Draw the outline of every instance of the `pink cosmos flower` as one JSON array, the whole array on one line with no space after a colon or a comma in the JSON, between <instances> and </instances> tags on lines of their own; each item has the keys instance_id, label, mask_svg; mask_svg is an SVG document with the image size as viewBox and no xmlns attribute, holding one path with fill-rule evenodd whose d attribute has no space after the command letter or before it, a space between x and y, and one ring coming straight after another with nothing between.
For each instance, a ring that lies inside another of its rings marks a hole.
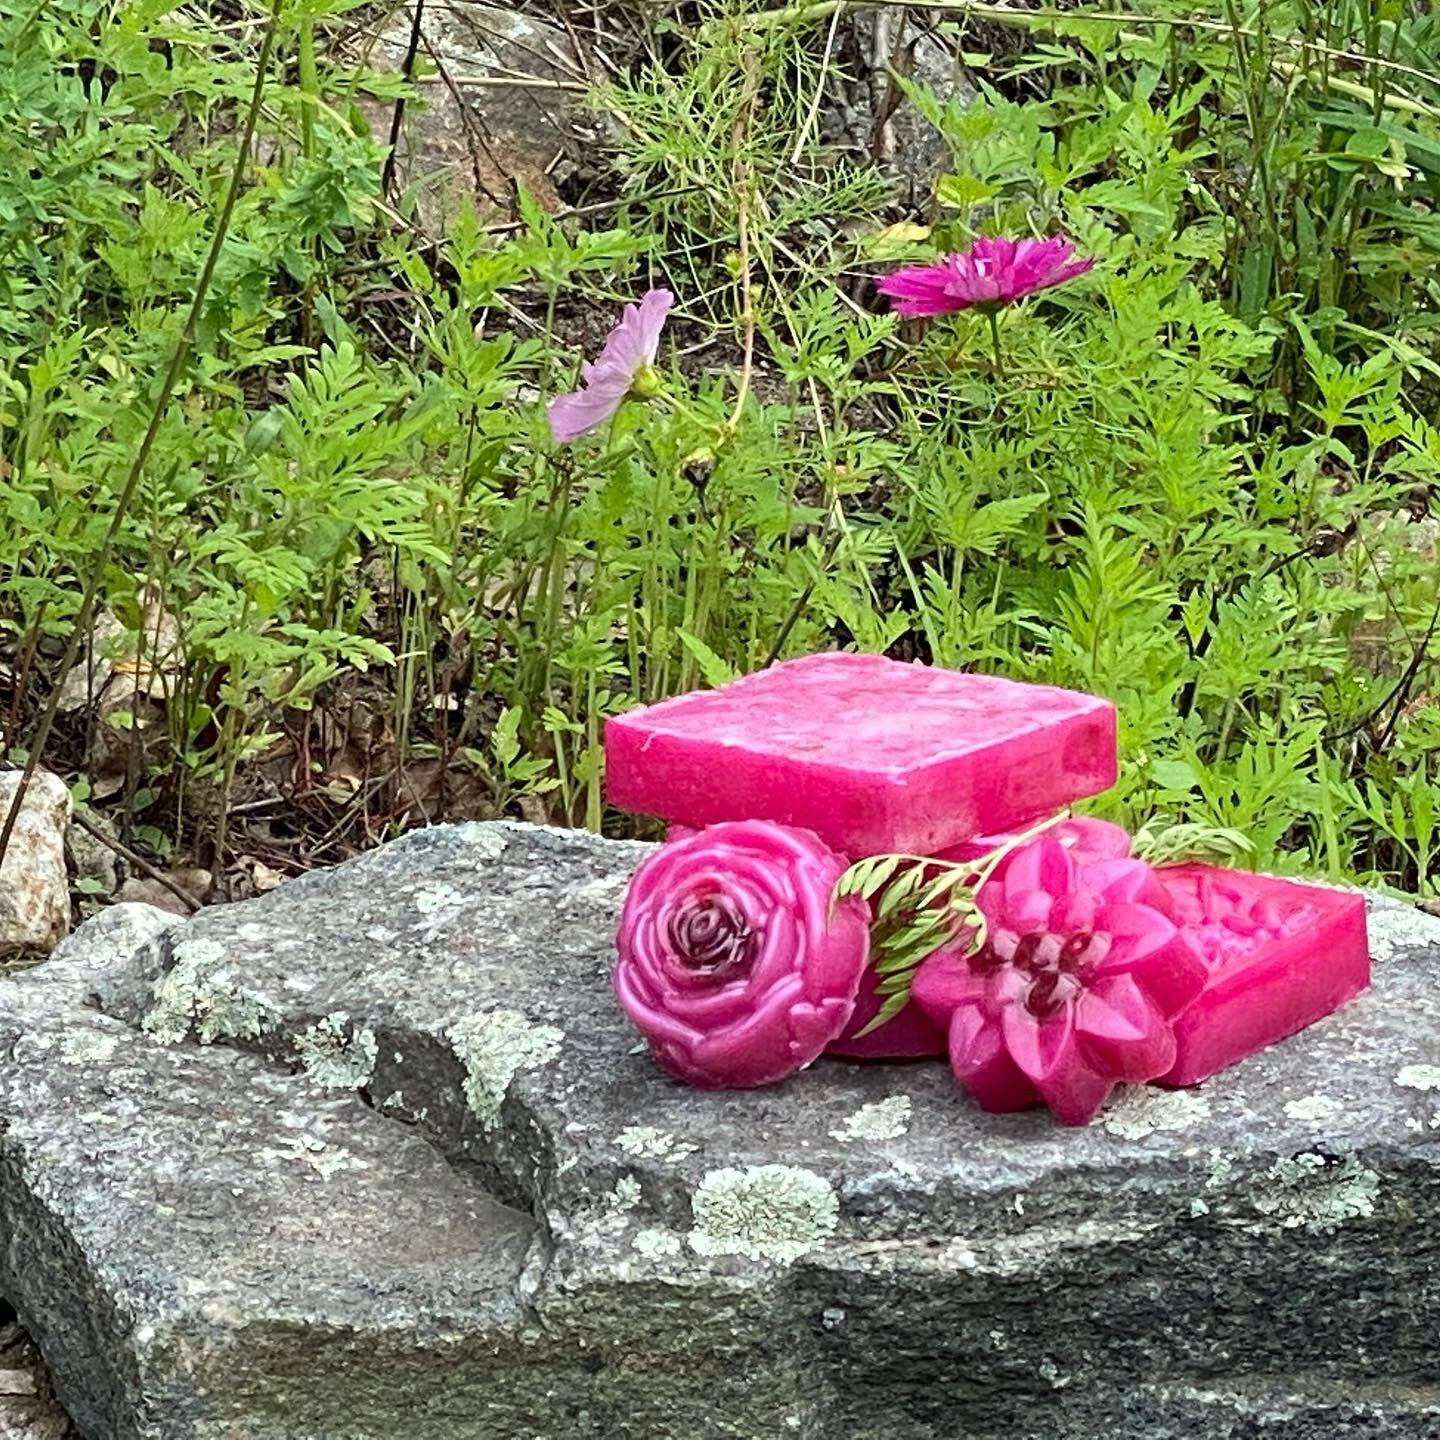
<instances>
[{"instance_id":1,"label":"pink cosmos flower","mask_svg":"<svg viewBox=\"0 0 1440 1440\"><path fill-rule=\"evenodd\" d=\"M868 909L855 897L831 908L831 891L848 863L810 832L761 820L718 824L660 845L640 866L629 885L619 927L614 985L620 1004L648 1042L657 1063L675 1078L703 1088L749 1088L779 1080L809 1065L845 1027L869 956Z\"/></svg>"},{"instance_id":2,"label":"pink cosmos flower","mask_svg":"<svg viewBox=\"0 0 1440 1440\"><path fill-rule=\"evenodd\" d=\"M582 365L582 383L577 390L553 399L546 411L553 439L560 443L571 442L608 420L653 364L664 323L674 296L666 289L649 289L638 305L626 304L620 320L607 337L598 361Z\"/></svg>"},{"instance_id":3,"label":"pink cosmos flower","mask_svg":"<svg viewBox=\"0 0 1440 1440\"><path fill-rule=\"evenodd\" d=\"M866 1034L862 1034L886 1001L878 989L879 976L868 966L858 993L854 1014L839 1038L828 1047L827 1053L851 1059L906 1059L945 1054L949 1043L945 1027L934 1022L916 1002L907 1003L894 1017ZM1131 838L1121 826L1085 817L1076 817L1059 823L1047 833L1081 864L1095 860L1124 858L1130 855ZM938 859L957 861L979 860L1015 837L1016 831L981 837L939 852ZM1001 862L1001 871L1009 860Z\"/></svg>"},{"instance_id":4,"label":"pink cosmos flower","mask_svg":"<svg viewBox=\"0 0 1440 1440\"><path fill-rule=\"evenodd\" d=\"M981 888L976 900L987 921L987 943L970 957L958 943L924 960L913 982L912 997L933 1020L946 1026L952 1070L969 1094L987 1111L1012 1111L1042 1101L1066 1124L1083 1125L1093 1118L1117 1083L1146 1081L1165 1074L1174 1063L1176 1044L1172 1022L1203 989L1207 970L1169 917L1167 894L1149 865L1133 859L1103 859L1082 863L1053 837L1045 836L1016 852L995 878Z\"/></svg>"},{"instance_id":5,"label":"pink cosmos flower","mask_svg":"<svg viewBox=\"0 0 1440 1440\"><path fill-rule=\"evenodd\" d=\"M951 253L931 265L905 267L876 283L878 291L893 300L896 313L908 317L933 316L976 307L993 309L1088 272L1094 265L1094 258L1072 259L1074 244L1057 236L1044 240L979 237L967 251Z\"/></svg>"}]
</instances>

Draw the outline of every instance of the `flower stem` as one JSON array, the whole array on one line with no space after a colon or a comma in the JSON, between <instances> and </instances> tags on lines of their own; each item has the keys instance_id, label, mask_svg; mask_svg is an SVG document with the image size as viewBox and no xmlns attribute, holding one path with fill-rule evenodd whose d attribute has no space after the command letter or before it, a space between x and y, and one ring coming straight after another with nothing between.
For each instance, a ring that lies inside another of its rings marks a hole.
<instances>
[{"instance_id":1,"label":"flower stem","mask_svg":"<svg viewBox=\"0 0 1440 1440\"><path fill-rule=\"evenodd\" d=\"M998 378L1004 379L1004 366L1003 355L998 324L998 315L995 309L991 307L986 313L992 340L995 364L995 372Z\"/></svg>"}]
</instances>

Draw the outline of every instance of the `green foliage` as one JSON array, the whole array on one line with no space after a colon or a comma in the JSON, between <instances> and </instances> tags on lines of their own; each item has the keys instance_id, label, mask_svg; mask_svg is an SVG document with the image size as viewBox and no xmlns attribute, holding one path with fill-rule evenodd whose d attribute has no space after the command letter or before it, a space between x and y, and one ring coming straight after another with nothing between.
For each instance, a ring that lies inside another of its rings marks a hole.
<instances>
[{"instance_id":1,"label":"green foliage","mask_svg":"<svg viewBox=\"0 0 1440 1440\"><path fill-rule=\"evenodd\" d=\"M594 98L612 119L614 189L591 230L518 197L518 228L461 214L433 244L398 224L379 186L384 151L350 99L404 88L326 57L349 7L310 2L284 18L258 146L197 339L102 587L106 607L135 636L152 598L180 625L162 709L166 748L141 751L157 834L174 826L181 778L221 792L307 710L335 706L362 681L382 691L396 767L418 756L479 780L495 809L542 806L553 819L604 824L599 741L608 714L815 648L851 646L1089 689L1116 699L1122 716L1120 784L1094 807L1140 831L1157 858L1196 854L1435 890L1440 710L1436 703L1436 325L1437 31L1434 20L1343 1L1203 11L1148 0L1123 22L1068 11L1012 20L1022 49L981 68L975 98L944 101L900 81L946 139L952 163L921 214L900 215L880 174L827 148L810 116L836 71L823 61L829 13L758 22L750 6L717 7L702 29L659 20L644 54ZM188 302L235 155L235 116L252 84L254 28L148 2L0 3L0 653L32 691L71 620ZM1001 313L999 364L982 316L903 325L875 304L868 276L967 241L980 231L1068 233L1099 262L1090 276ZM668 392L569 448L552 445L542 416L619 302L666 282L679 299L660 361ZM884 876L901 963L945 907L934 868ZM5 745L22 743L30 693L8 697Z\"/></svg>"}]
</instances>

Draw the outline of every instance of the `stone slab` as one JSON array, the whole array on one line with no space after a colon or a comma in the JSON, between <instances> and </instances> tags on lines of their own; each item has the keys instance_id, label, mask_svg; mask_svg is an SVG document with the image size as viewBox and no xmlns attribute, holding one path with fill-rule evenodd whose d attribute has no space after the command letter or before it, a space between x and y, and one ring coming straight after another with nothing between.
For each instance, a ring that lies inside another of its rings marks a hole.
<instances>
[{"instance_id":1,"label":"stone slab","mask_svg":"<svg viewBox=\"0 0 1440 1440\"><path fill-rule=\"evenodd\" d=\"M644 847L501 824L435 828L261 898L141 936L81 929L56 961L0 987L0 1282L39 1341L84 1434L97 1437L544 1437L853 1437L858 1440L1318 1437L1440 1435L1440 923L1394 902L1374 902L1375 989L1324 1022L1191 1091L1126 1093L1086 1131L1063 1130L1042 1113L990 1117L971 1107L938 1062L867 1066L825 1061L782 1085L750 1093L691 1092L658 1075L608 993L609 951L622 891Z\"/></svg>"}]
</instances>

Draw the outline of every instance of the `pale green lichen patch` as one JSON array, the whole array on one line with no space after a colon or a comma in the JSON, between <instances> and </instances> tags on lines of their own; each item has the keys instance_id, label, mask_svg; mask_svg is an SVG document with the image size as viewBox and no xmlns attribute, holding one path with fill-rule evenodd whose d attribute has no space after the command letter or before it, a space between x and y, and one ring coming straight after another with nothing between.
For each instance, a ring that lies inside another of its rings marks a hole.
<instances>
[{"instance_id":1,"label":"pale green lichen patch","mask_svg":"<svg viewBox=\"0 0 1440 1440\"><path fill-rule=\"evenodd\" d=\"M668 1230L656 1228L646 1228L638 1231L633 1238L632 1246L640 1254L648 1258L656 1259L677 1256L682 1250L681 1240L679 1236Z\"/></svg>"},{"instance_id":2,"label":"pale green lichen patch","mask_svg":"<svg viewBox=\"0 0 1440 1440\"><path fill-rule=\"evenodd\" d=\"M1409 905L1384 903L1373 905L1367 917L1367 931L1371 957L1375 962L1382 963L1392 960L1400 951L1433 945L1440 941L1440 922Z\"/></svg>"},{"instance_id":3,"label":"pale green lichen patch","mask_svg":"<svg viewBox=\"0 0 1440 1440\"><path fill-rule=\"evenodd\" d=\"M483 864L499 858L505 853L508 845L508 838L497 828L487 826L475 828L470 837L470 851Z\"/></svg>"},{"instance_id":4,"label":"pale green lichen patch","mask_svg":"<svg viewBox=\"0 0 1440 1440\"><path fill-rule=\"evenodd\" d=\"M695 1152L699 1146L682 1140L651 1126L631 1126L621 1131L616 1138L616 1146L625 1153L634 1157L667 1161L677 1161Z\"/></svg>"},{"instance_id":5,"label":"pale green lichen patch","mask_svg":"<svg viewBox=\"0 0 1440 1440\"><path fill-rule=\"evenodd\" d=\"M1343 1105L1332 1097L1317 1094L1313 1094L1299 1099L1286 1102L1283 1108L1285 1113L1289 1118L1303 1122L1322 1122L1336 1118L1343 1112Z\"/></svg>"},{"instance_id":6,"label":"pale green lichen patch","mask_svg":"<svg viewBox=\"0 0 1440 1440\"><path fill-rule=\"evenodd\" d=\"M1425 1064L1406 1065L1396 1074L1394 1083L1398 1086L1424 1092L1440 1090L1440 1066Z\"/></svg>"},{"instance_id":7,"label":"pale green lichen patch","mask_svg":"<svg viewBox=\"0 0 1440 1440\"><path fill-rule=\"evenodd\" d=\"M1314 1152L1305 1152L1292 1157L1278 1159L1261 1178L1259 1192L1252 1198L1256 1211L1284 1229L1302 1228L1311 1233L1331 1233L1349 1221L1373 1216L1380 1187L1379 1176L1352 1156L1333 1157Z\"/></svg>"},{"instance_id":8,"label":"pale green lichen patch","mask_svg":"<svg viewBox=\"0 0 1440 1440\"><path fill-rule=\"evenodd\" d=\"M559 1053L564 1036L559 1028L533 1022L517 1011L501 1010L465 1017L446 1032L451 1047L465 1070L464 1093L469 1107L487 1129L495 1123L512 1080L519 1071L533 1069L552 1061Z\"/></svg>"},{"instance_id":9,"label":"pale green lichen patch","mask_svg":"<svg viewBox=\"0 0 1440 1440\"><path fill-rule=\"evenodd\" d=\"M105 1062L112 1058L119 1044L118 1036L90 1030L67 1032L60 1040L60 1055L63 1063L76 1065Z\"/></svg>"},{"instance_id":10,"label":"pale green lichen patch","mask_svg":"<svg viewBox=\"0 0 1440 1440\"><path fill-rule=\"evenodd\" d=\"M164 1044L179 1044L193 1031L203 1044L232 1039L255 1040L279 1023L263 1000L246 990L223 963L227 952L218 942L202 939L192 939L175 946L172 968L154 984L154 1004L142 1021L142 1028Z\"/></svg>"},{"instance_id":11,"label":"pale green lichen patch","mask_svg":"<svg viewBox=\"0 0 1440 1440\"><path fill-rule=\"evenodd\" d=\"M269 1148L259 1151L260 1157L267 1160L298 1161L315 1171L323 1180L328 1180L338 1173L369 1168L368 1163L342 1147L332 1145L313 1135L302 1135L287 1138L285 1143L288 1148L282 1150Z\"/></svg>"},{"instance_id":12,"label":"pale green lichen patch","mask_svg":"<svg viewBox=\"0 0 1440 1440\"><path fill-rule=\"evenodd\" d=\"M378 1046L374 1032L365 1026L352 1025L347 1014L338 1012L326 1016L296 1037L293 1042L308 1077L315 1083L327 1088L360 1089L368 1085L373 1075L378 1055Z\"/></svg>"},{"instance_id":13,"label":"pale green lichen patch","mask_svg":"<svg viewBox=\"0 0 1440 1440\"><path fill-rule=\"evenodd\" d=\"M633 1209L639 1204L642 1197L641 1187L635 1177L626 1175L621 1177L606 1197L606 1210L613 1215L623 1214Z\"/></svg>"},{"instance_id":14,"label":"pale green lichen patch","mask_svg":"<svg viewBox=\"0 0 1440 1440\"><path fill-rule=\"evenodd\" d=\"M1106 1112L1102 1127L1109 1133L1125 1140L1143 1139L1157 1132L1174 1132L1183 1130L1204 1120L1210 1113L1209 1101L1201 1094L1184 1090L1169 1092L1137 1087L1123 1094Z\"/></svg>"},{"instance_id":15,"label":"pale green lichen patch","mask_svg":"<svg viewBox=\"0 0 1440 1440\"><path fill-rule=\"evenodd\" d=\"M697 1253L707 1256L735 1255L787 1264L820 1246L836 1229L839 1216L838 1199L831 1184L822 1176L800 1167L773 1164L740 1169L728 1167L707 1172L693 1196L693 1226L688 1242Z\"/></svg>"},{"instance_id":16,"label":"pale green lichen patch","mask_svg":"<svg viewBox=\"0 0 1440 1440\"><path fill-rule=\"evenodd\" d=\"M423 887L414 894L413 901L416 910L423 916L433 916L445 911L457 908L464 904L464 896L451 885L441 882L437 882Z\"/></svg>"},{"instance_id":17,"label":"pale green lichen patch","mask_svg":"<svg viewBox=\"0 0 1440 1440\"><path fill-rule=\"evenodd\" d=\"M912 1104L909 1095L897 1095L884 1100L865 1104L829 1132L832 1137L843 1142L862 1141L878 1142L899 1138L907 1133L911 1116Z\"/></svg>"}]
</instances>

